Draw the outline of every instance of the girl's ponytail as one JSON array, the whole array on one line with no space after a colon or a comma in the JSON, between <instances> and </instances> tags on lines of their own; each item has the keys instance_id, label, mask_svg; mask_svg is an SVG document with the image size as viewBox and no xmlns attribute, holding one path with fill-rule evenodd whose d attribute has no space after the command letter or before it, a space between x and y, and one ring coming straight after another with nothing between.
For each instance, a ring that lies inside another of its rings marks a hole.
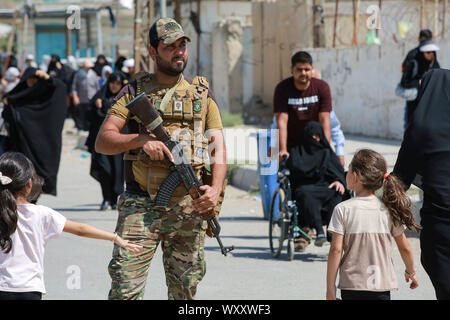
<instances>
[{"instance_id":1,"label":"girl's ponytail","mask_svg":"<svg viewBox=\"0 0 450 320\"><path fill-rule=\"evenodd\" d=\"M11 250L13 245L11 236L16 230L18 221L18 217L16 199L19 195L25 196L25 187L27 184L36 174L34 167L30 160L27 157L20 153L14 152L6 152L0 156L0 250L8 254Z\"/></svg>"},{"instance_id":2,"label":"girl's ponytail","mask_svg":"<svg viewBox=\"0 0 450 320\"><path fill-rule=\"evenodd\" d=\"M414 220L414 216L411 207L412 206L411 201L409 197L406 193L402 181L392 174L390 174L385 176L384 182L382 200L385 205L388 209L392 219L394 225L399 225L404 224L410 231L414 227L418 231L422 229L421 225L416 224Z\"/></svg>"},{"instance_id":3,"label":"girl's ponytail","mask_svg":"<svg viewBox=\"0 0 450 320\"><path fill-rule=\"evenodd\" d=\"M15 232L17 225L18 218L16 201L13 195L7 187L8 186L0 185L0 250L5 253L9 253L12 248L12 241L10 236Z\"/></svg>"}]
</instances>

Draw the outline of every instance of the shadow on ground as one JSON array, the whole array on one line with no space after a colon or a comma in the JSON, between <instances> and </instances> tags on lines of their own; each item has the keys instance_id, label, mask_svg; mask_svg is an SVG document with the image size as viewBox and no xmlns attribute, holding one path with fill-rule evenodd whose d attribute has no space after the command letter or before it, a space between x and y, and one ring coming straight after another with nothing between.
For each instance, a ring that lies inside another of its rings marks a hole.
<instances>
[{"instance_id":1,"label":"shadow on ground","mask_svg":"<svg viewBox=\"0 0 450 320\"><path fill-rule=\"evenodd\" d=\"M233 258L246 258L264 260L270 260L289 261L287 255L286 250L283 250L281 254L278 258L273 258L269 248L254 247L250 247L236 246L234 250L229 253ZM294 260L299 260L305 262L326 262L329 256L325 255L320 255L309 253L303 252L305 253L295 253ZM210 247L205 247L205 250L210 251L219 251L218 247ZM249 252L251 251L260 251L258 252Z\"/></svg>"}]
</instances>

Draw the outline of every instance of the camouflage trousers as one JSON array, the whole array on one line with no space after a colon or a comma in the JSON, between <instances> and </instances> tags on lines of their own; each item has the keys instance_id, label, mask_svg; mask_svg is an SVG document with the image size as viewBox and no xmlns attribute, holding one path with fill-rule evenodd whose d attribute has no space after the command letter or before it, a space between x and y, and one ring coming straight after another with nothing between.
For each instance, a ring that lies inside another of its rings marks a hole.
<instances>
[{"instance_id":1,"label":"camouflage trousers","mask_svg":"<svg viewBox=\"0 0 450 320\"><path fill-rule=\"evenodd\" d=\"M118 202L119 215L116 228L117 234L124 239L143 246L143 250L136 253L131 250L114 245L113 257L109 264L108 269L112 282L108 298L111 300L116 299L132 299L139 300L143 298L148 273L152 259L160 242L163 253L163 263L165 271L169 299L186 300L195 298L197 286L206 273L206 264L204 258L204 242L207 223L200 215L189 206L190 201L176 206L169 211L163 212L154 209L152 201L147 197L125 192L120 195Z\"/></svg>"}]
</instances>

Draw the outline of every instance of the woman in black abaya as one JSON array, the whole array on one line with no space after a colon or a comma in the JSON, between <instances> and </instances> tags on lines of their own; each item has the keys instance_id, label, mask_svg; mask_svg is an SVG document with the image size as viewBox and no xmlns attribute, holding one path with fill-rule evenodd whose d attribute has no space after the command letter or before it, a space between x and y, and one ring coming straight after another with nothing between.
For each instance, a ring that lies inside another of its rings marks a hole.
<instances>
[{"instance_id":1,"label":"woman in black abaya","mask_svg":"<svg viewBox=\"0 0 450 320\"><path fill-rule=\"evenodd\" d=\"M415 88L419 89L421 80L426 72L430 70L440 68L440 65L437 59L437 51L439 51L439 47L431 40L426 40L421 42L419 49L419 51L414 59L409 60L405 67L405 71L402 76L401 83L404 88ZM407 101L406 105L405 122L405 129L418 102L417 98L411 101Z\"/></svg>"},{"instance_id":2,"label":"woman in black abaya","mask_svg":"<svg viewBox=\"0 0 450 320\"><path fill-rule=\"evenodd\" d=\"M287 164L291 171L291 180L293 184L296 201L298 207L300 227L310 226L315 228L317 233L315 245L322 246L326 239L323 229L323 224L328 225L334 208L342 199L346 183L344 169L326 139L321 125L317 122L311 121L305 127L301 143L292 149ZM322 217L322 211L326 212Z\"/></svg>"},{"instance_id":3,"label":"woman in black abaya","mask_svg":"<svg viewBox=\"0 0 450 320\"><path fill-rule=\"evenodd\" d=\"M123 153L115 155L106 155L95 152L95 142L97 135L109 108L112 106L114 98L124 85L124 76L120 73L112 73L108 78L106 83L96 94L91 100L91 123L86 144L91 155L91 162L90 175L100 183L102 191L103 201L99 210L106 210L109 206L116 210L117 198L124 190L123 165Z\"/></svg>"},{"instance_id":4,"label":"woman in black abaya","mask_svg":"<svg viewBox=\"0 0 450 320\"><path fill-rule=\"evenodd\" d=\"M64 65L62 64L59 56L55 54L51 55L51 60L48 67L47 72L51 77L55 77L62 81L66 83L67 79L67 73Z\"/></svg>"},{"instance_id":5,"label":"woman in black abaya","mask_svg":"<svg viewBox=\"0 0 450 320\"><path fill-rule=\"evenodd\" d=\"M424 193L423 207L420 212L422 229L420 236L421 252L421 262L432 282L436 292L437 299L450 299L450 70L440 69L434 69L424 75L417 99L417 106L411 116L411 120L404 137L393 172L404 182L407 189L413 183L421 187Z\"/></svg>"},{"instance_id":6,"label":"woman in black abaya","mask_svg":"<svg viewBox=\"0 0 450 320\"><path fill-rule=\"evenodd\" d=\"M62 131L67 110L66 101L66 86L61 80L50 76L43 71L29 66L25 71L18 85L5 96L6 104L2 115L8 125L9 136L6 151L14 151L24 153L33 163L39 176L44 178L43 192L48 194L57 195L57 175L59 167L62 144Z\"/></svg>"}]
</instances>

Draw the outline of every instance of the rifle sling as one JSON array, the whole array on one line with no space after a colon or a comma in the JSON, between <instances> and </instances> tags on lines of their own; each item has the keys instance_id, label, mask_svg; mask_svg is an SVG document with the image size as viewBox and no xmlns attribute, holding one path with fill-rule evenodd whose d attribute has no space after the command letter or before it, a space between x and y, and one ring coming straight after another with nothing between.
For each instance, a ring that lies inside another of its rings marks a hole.
<instances>
[{"instance_id":1,"label":"rifle sling","mask_svg":"<svg viewBox=\"0 0 450 320\"><path fill-rule=\"evenodd\" d=\"M163 121L161 117L159 117L157 118L148 125L147 124L146 128L149 132L153 132L157 127L163 123Z\"/></svg>"},{"instance_id":2,"label":"rifle sling","mask_svg":"<svg viewBox=\"0 0 450 320\"><path fill-rule=\"evenodd\" d=\"M181 73L180 78L176 84L171 88L167 91L162 100L159 108L163 112L167 111L166 110L166 108L176 89L184 79L183 75Z\"/></svg>"}]
</instances>

